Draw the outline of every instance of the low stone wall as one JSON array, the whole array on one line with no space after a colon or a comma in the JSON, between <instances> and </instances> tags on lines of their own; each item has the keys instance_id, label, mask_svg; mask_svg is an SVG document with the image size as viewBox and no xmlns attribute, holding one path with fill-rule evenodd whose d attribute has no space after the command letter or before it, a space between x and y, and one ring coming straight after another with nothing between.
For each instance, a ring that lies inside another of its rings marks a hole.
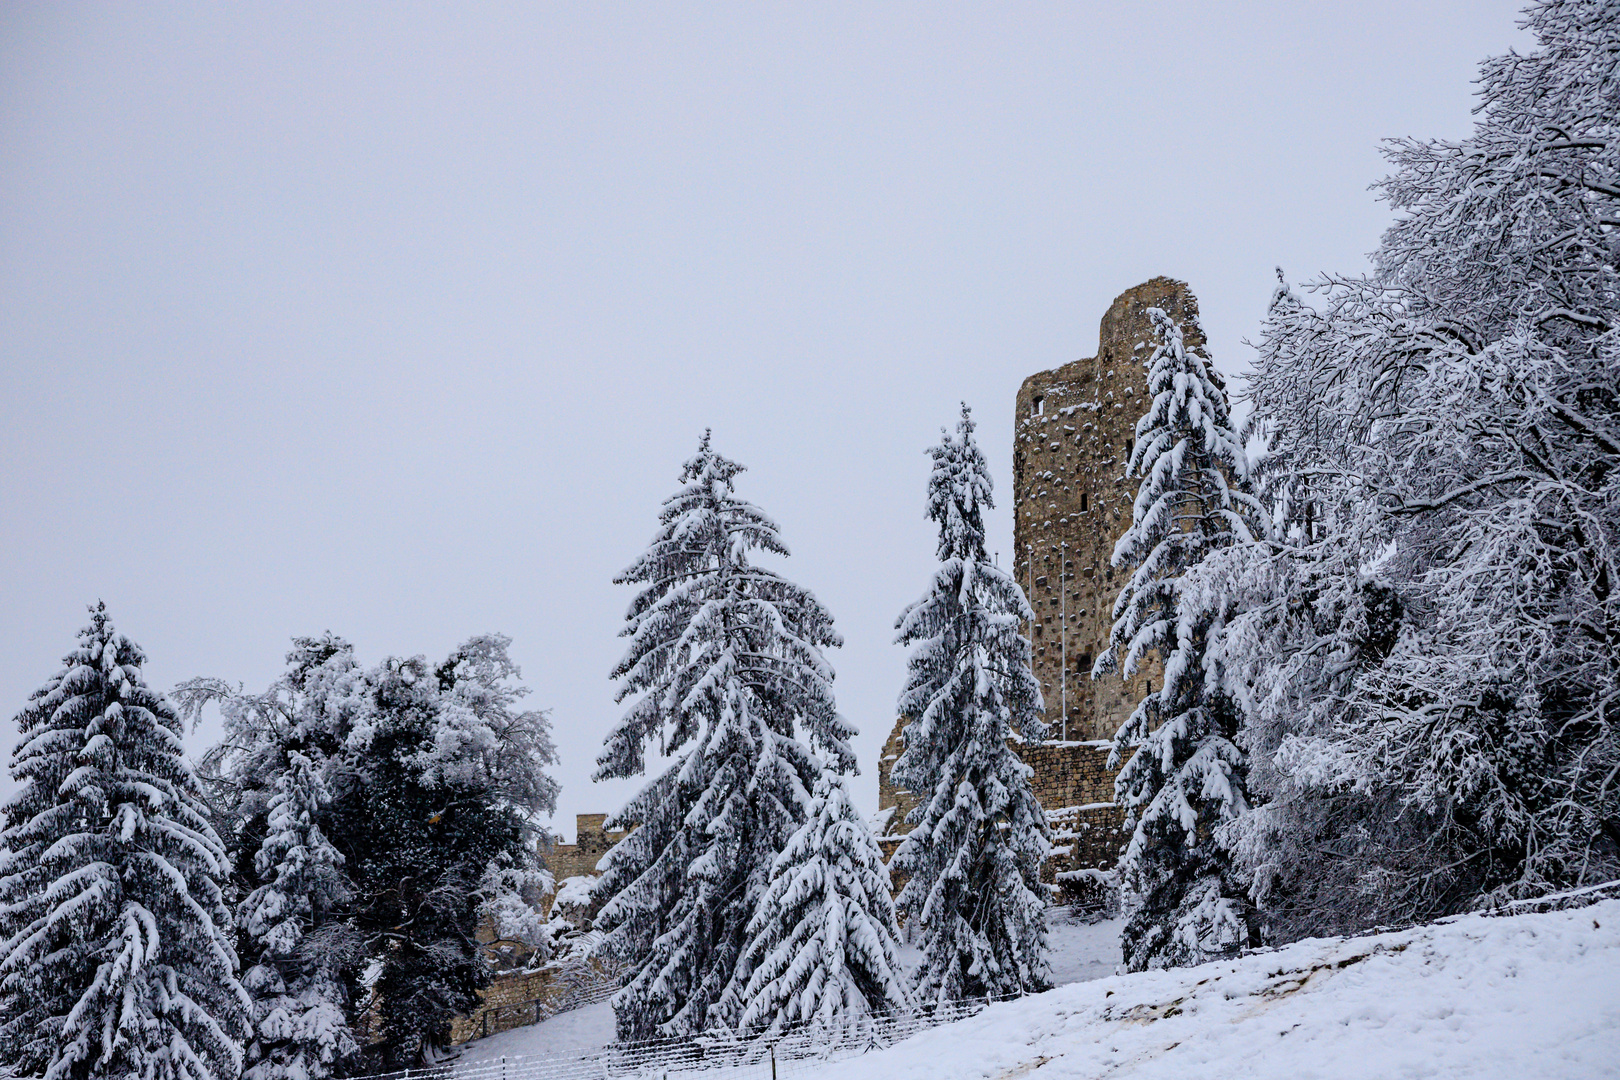
<instances>
[{"instance_id":1,"label":"low stone wall","mask_svg":"<svg viewBox=\"0 0 1620 1080\"><path fill-rule=\"evenodd\" d=\"M490 986L480 993L481 1005L468 1016L456 1018L452 1023L451 1041L454 1045L537 1022L556 1014L603 998L612 993L616 981L610 969L596 962L544 967L537 970L496 973Z\"/></svg>"},{"instance_id":2,"label":"low stone wall","mask_svg":"<svg viewBox=\"0 0 1620 1080\"><path fill-rule=\"evenodd\" d=\"M554 973L549 970L497 973L488 988L480 992L481 1006L468 1016L458 1017L452 1022L451 1044L460 1044L470 1040L536 1022L548 1013L544 1004L556 990Z\"/></svg>"},{"instance_id":3,"label":"low stone wall","mask_svg":"<svg viewBox=\"0 0 1620 1080\"><path fill-rule=\"evenodd\" d=\"M1127 836L1123 829L1123 814L1114 802L1113 788L1116 771L1107 767L1112 744L1106 741L1052 742L1030 745L1014 740L1011 747L1032 770L1031 785L1051 824L1054 853L1043 868L1042 880L1052 885L1058 871L1113 868ZM878 773L880 814L886 813L880 843L887 857L892 855L902 835L910 829L904 819L918 801L909 790L895 786L890 776L892 767L903 747L902 734L905 718L898 720L880 755Z\"/></svg>"},{"instance_id":4,"label":"low stone wall","mask_svg":"<svg viewBox=\"0 0 1620 1080\"><path fill-rule=\"evenodd\" d=\"M1123 815L1116 804L1110 802L1052 809L1047 812L1055 852L1043 874L1043 880L1051 881L1056 871L1083 869L1111 870L1115 865L1128 834L1123 828Z\"/></svg>"}]
</instances>

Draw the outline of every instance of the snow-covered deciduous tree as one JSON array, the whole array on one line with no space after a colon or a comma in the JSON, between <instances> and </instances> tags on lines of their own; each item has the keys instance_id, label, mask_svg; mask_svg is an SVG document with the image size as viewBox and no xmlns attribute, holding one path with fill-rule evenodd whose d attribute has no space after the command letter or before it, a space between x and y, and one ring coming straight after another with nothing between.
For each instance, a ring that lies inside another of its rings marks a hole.
<instances>
[{"instance_id":1,"label":"snow-covered deciduous tree","mask_svg":"<svg viewBox=\"0 0 1620 1080\"><path fill-rule=\"evenodd\" d=\"M11 759L12 777L21 787L6 805L0 857L0 1057L17 1074L57 1080L139 1076L146 1080L234 1080L240 1073L248 1010L228 932L231 918L220 893L226 852L207 819L197 778L183 757L180 718L166 699L146 686L140 670L146 659L137 645L115 631L100 603L60 673L36 692L16 719L22 738Z\"/></svg>"},{"instance_id":2,"label":"snow-covered deciduous tree","mask_svg":"<svg viewBox=\"0 0 1620 1080\"><path fill-rule=\"evenodd\" d=\"M321 1080L359 1049L348 1026L341 964L345 951L338 942L348 928L334 918L334 911L350 894L341 856L323 834L316 820L329 800L319 773L308 756L289 750L286 769L278 779L268 810L267 834L253 862L262 883L239 908L240 925L258 953L242 980L253 1000L253 1030L247 1044L246 1080Z\"/></svg>"},{"instance_id":3,"label":"snow-covered deciduous tree","mask_svg":"<svg viewBox=\"0 0 1620 1080\"><path fill-rule=\"evenodd\" d=\"M774 862L768 886L750 922L744 962L751 971L739 1026L744 1031L777 1030L789 1024L814 1023L840 1032L857 1026L874 1014L905 1009L910 1003L898 959L898 935L889 874L881 851L864 817L850 803L841 775L828 768L817 781L807 819Z\"/></svg>"},{"instance_id":4,"label":"snow-covered deciduous tree","mask_svg":"<svg viewBox=\"0 0 1620 1080\"><path fill-rule=\"evenodd\" d=\"M519 808L530 820L531 830L542 831L537 815L550 816L555 811L559 785L546 769L558 763L547 710L521 710L516 706L531 690L515 683L522 673L509 656L510 638L499 633L475 636L461 645L434 670L442 692L455 709L447 709L436 734L432 760L426 764L432 770L457 769L495 791L507 804Z\"/></svg>"},{"instance_id":5,"label":"snow-covered deciduous tree","mask_svg":"<svg viewBox=\"0 0 1620 1080\"><path fill-rule=\"evenodd\" d=\"M1257 411L1251 414L1245 442L1262 446L1251 460L1251 479L1264 510L1265 536L1211 553L1188 573L1185 591L1220 596L1230 614L1208 634L1206 666L1217 673L1243 716L1238 741L1246 754L1248 788L1256 805L1217 831L1249 885L1267 941L1346 932L1408 917L1437 900L1433 870L1457 858L1452 835L1431 816L1406 805L1388 784L1357 782L1325 749L1343 749L1334 732L1355 728L1364 720L1352 698L1357 679L1388 656L1401 630L1404 612L1400 596L1386 581L1391 537L1380 516L1364 508L1344 402L1355 398L1358 375L1341 364L1342 337L1329 350L1321 347L1332 326L1282 282L1281 270L1254 365L1247 379Z\"/></svg>"},{"instance_id":6,"label":"snow-covered deciduous tree","mask_svg":"<svg viewBox=\"0 0 1620 1080\"><path fill-rule=\"evenodd\" d=\"M1243 755L1234 742L1240 716L1206 654L1206 642L1233 612L1220 590L1188 588L1188 571L1216 549L1254 540L1259 504L1242 489L1249 466L1233 425L1223 383L1207 356L1185 347L1182 328L1156 307L1149 312L1160 342L1148 363L1149 409L1136 425L1135 443L1126 473L1141 477L1131 525L1116 543L1112 562L1135 568L1116 601L1109 647L1096 663L1100 672L1117 666L1127 679L1136 674L1144 653L1163 659L1163 683L1143 699L1117 733L1110 762L1115 768L1128 750L1136 749L1116 777L1116 792L1133 832L1120 864L1125 964L1133 970L1201 962L1248 945L1253 935L1241 888L1231 878L1229 856L1220 845L1215 830L1247 809Z\"/></svg>"},{"instance_id":7,"label":"snow-covered deciduous tree","mask_svg":"<svg viewBox=\"0 0 1620 1080\"><path fill-rule=\"evenodd\" d=\"M439 665L419 657L389 660L370 670L359 664L349 643L330 635L295 639L286 673L262 694L246 694L217 680L193 679L176 691L188 716L217 701L226 725L227 739L204 759L232 830L246 930L265 921L259 904L278 903L254 860L267 844L282 845L275 822L298 757L310 762L309 784L330 794L305 803L312 824L341 858L342 889L291 895L316 883L310 875L295 878L287 902L318 915L299 947L323 963L313 968L252 938L250 948L269 957L254 972L255 992L270 1001L293 996L323 1017L315 998L344 1007L351 1025L365 1009L382 1018L382 1044L366 1049L374 1064L413 1064L436 1058L448 1043L450 1019L469 1010L490 978L490 965L475 937L481 919L491 919L498 933L542 950L550 939L532 905L551 884L539 862L540 816L555 807L556 786L545 770L555 760L546 713L516 708L522 692L503 635L473 637ZM295 1054L265 1042L265 1060L277 1067ZM360 1000L361 973L370 966L377 974ZM295 1032L270 1005L279 1033Z\"/></svg>"},{"instance_id":8,"label":"snow-covered deciduous tree","mask_svg":"<svg viewBox=\"0 0 1620 1080\"><path fill-rule=\"evenodd\" d=\"M982 512L991 506L992 479L973 436L974 424L965 404L954 437L947 432L933 449L927 516L939 525L938 566L927 594L906 608L897 621L898 643L913 646L898 711L909 720L903 728L904 749L892 769L895 783L917 793L920 801L907 818L912 827L893 857L892 868L909 876L898 898L899 909L922 933L923 960L916 974L916 996L926 1005L973 996L1044 989L1049 979L1043 888L1037 875L1050 849L1049 826L1028 782L1032 772L1009 747L1009 737L1037 741L1046 737L1040 688L1031 671L1031 644L1019 631L1021 621L1034 618L1020 587L987 557Z\"/></svg>"},{"instance_id":9,"label":"snow-covered deciduous tree","mask_svg":"<svg viewBox=\"0 0 1620 1080\"><path fill-rule=\"evenodd\" d=\"M841 644L829 614L810 592L751 560L751 551L788 554L774 523L733 491L741 466L712 451L708 434L682 470L679 491L666 501L650 547L616 581L643 585L627 612L628 651L614 670L620 700L634 699L598 757L597 779L641 775L649 743L674 761L615 816L633 831L602 858L599 955L630 965L628 980L614 1000L620 1038L632 1040L736 1025L751 974L743 946L777 856L804 821L824 759L838 770L853 768L852 729L837 713L824 649Z\"/></svg>"},{"instance_id":10,"label":"snow-covered deciduous tree","mask_svg":"<svg viewBox=\"0 0 1620 1080\"><path fill-rule=\"evenodd\" d=\"M1285 936L1335 927L1335 908L1362 924L1426 919L1465 908L1613 878L1620 873L1620 409L1620 17L1611 0L1543 0L1525 12L1538 46L1484 63L1475 132L1459 142L1393 142L1382 193L1399 215L1378 249L1371 278L1318 280L1313 305L1275 304L1250 393L1282 469L1307 478L1324 518L1313 544L1297 537L1249 573L1250 592L1300 587L1295 618L1250 627L1225 650L1233 665L1246 665L1261 706L1250 743L1267 765L1253 777L1268 808L1229 830L1255 875L1256 895ZM1273 591L1272 611L1286 614L1286 597Z\"/></svg>"},{"instance_id":11,"label":"snow-covered deciduous tree","mask_svg":"<svg viewBox=\"0 0 1620 1080\"><path fill-rule=\"evenodd\" d=\"M448 768L467 782L483 788L496 803L515 814L523 827L518 843L499 853L486 868L478 890L481 917L489 920L499 940L520 943L534 960L546 960L553 936L540 912L539 899L554 888L553 878L540 862L539 847L549 834L540 817L554 814L559 786L547 770L558 762L547 710L519 710L517 704L530 690L514 683L522 674L509 657L510 638L496 633L470 638L435 670L444 704L437 730L432 760L425 765L428 777L442 777Z\"/></svg>"},{"instance_id":12,"label":"snow-covered deciduous tree","mask_svg":"<svg viewBox=\"0 0 1620 1080\"><path fill-rule=\"evenodd\" d=\"M526 824L519 810L495 796L484 775L461 757L459 740L445 737L447 704L431 665L422 657L388 659L370 674L372 707L349 738L354 780L334 791L331 837L345 858L355 896L349 910L369 960L377 965L372 989L386 1042L383 1064L398 1067L433 1062L449 1047L451 1021L477 1006L477 992L490 984L491 969L475 938L489 864L520 854Z\"/></svg>"}]
</instances>

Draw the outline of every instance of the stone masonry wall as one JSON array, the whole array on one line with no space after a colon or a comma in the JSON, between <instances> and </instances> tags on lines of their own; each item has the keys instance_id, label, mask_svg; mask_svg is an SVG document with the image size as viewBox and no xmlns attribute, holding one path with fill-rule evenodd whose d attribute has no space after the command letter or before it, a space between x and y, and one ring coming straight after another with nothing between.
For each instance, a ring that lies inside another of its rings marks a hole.
<instances>
[{"instance_id":1,"label":"stone masonry wall","mask_svg":"<svg viewBox=\"0 0 1620 1080\"><path fill-rule=\"evenodd\" d=\"M1153 662L1128 683L1116 674L1092 681L1089 668L1107 643L1112 624L1112 607L1129 569L1110 566L1114 543L1129 525L1137 480L1124 478L1137 422L1146 409L1145 366L1156 344L1147 309L1160 306L1182 327L1188 349L1203 348L1204 338L1197 321L1197 302L1185 284L1161 276L1127 291L1115 300L1101 321L1098 355L1027 377L1017 394L1013 467L1014 569L1037 617L1027 629L1034 647L1034 671L1041 685L1054 738L1083 741L1111 738L1160 673Z\"/></svg>"},{"instance_id":2,"label":"stone masonry wall","mask_svg":"<svg viewBox=\"0 0 1620 1080\"><path fill-rule=\"evenodd\" d=\"M1112 869L1126 837L1122 829L1123 815L1114 801L1113 785L1116 772L1107 767L1111 744L1101 741L1015 745L1015 751L1034 771L1032 787L1047 816L1055 851L1042 877L1048 881L1057 870L1092 869Z\"/></svg>"},{"instance_id":3,"label":"stone masonry wall","mask_svg":"<svg viewBox=\"0 0 1620 1080\"><path fill-rule=\"evenodd\" d=\"M545 1002L553 991L553 972L547 970L498 973L490 986L479 993L481 1004L471 1015L455 1018L451 1025L451 1043L456 1046L466 1041L535 1022L547 1013Z\"/></svg>"},{"instance_id":4,"label":"stone masonry wall","mask_svg":"<svg viewBox=\"0 0 1620 1080\"><path fill-rule=\"evenodd\" d=\"M1016 741L1011 744L1017 755L1033 769L1032 786L1052 829L1054 852L1043 871L1042 879L1050 883L1060 870L1113 868L1125 838L1122 828L1123 815L1113 800L1114 771L1107 767L1110 743L1098 741L1027 745ZM902 747L903 717L895 725L880 757L878 771L880 817L887 813L879 839L886 856L890 856L909 827L904 819L917 800L909 790L895 786L889 774Z\"/></svg>"},{"instance_id":5,"label":"stone masonry wall","mask_svg":"<svg viewBox=\"0 0 1620 1080\"><path fill-rule=\"evenodd\" d=\"M626 831L605 829L606 814L578 814L576 818L576 844L555 844L543 853L544 862L559 884L570 876L597 876L596 865L607 850L627 835Z\"/></svg>"}]
</instances>

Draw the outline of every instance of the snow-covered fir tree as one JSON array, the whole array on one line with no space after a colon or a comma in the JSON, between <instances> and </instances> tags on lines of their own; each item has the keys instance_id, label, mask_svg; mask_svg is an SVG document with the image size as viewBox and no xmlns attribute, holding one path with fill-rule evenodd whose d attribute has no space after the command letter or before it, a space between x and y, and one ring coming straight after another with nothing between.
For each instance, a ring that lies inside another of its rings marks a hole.
<instances>
[{"instance_id":1,"label":"snow-covered fir tree","mask_svg":"<svg viewBox=\"0 0 1620 1080\"><path fill-rule=\"evenodd\" d=\"M1149 310L1159 342L1147 365L1148 410L1135 427L1135 444L1125 473L1141 477L1131 525L1116 543L1112 563L1135 568L1116 601L1109 647L1096 663L1100 672L1116 666L1130 679L1150 651L1163 659L1163 683L1142 700L1116 734L1110 765L1115 768L1128 750L1136 750L1116 776L1116 792L1132 832L1119 866L1125 924L1122 932L1125 963L1131 970L1194 963L1234 951L1253 940L1252 920L1215 830L1247 809L1243 756L1235 742L1240 714L1206 659L1206 641L1232 613L1227 598L1216 592L1186 589L1188 571L1218 548L1254 541L1259 506L1242 488L1249 466L1231 419L1223 382L1206 355L1186 348L1182 329L1162 309Z\"/></svg>"},{"instance_id":2,"label":"snow-covered fir tree","mask_svg":"<svg viewBox=\"0 0 1620 1080\"><path fill-rule=\"evenodd\" d=\"M238 920L257 953L242 982L253 998L253 1030L247 1044L246 1080L321 1080L359 1049L347 1022L341 963L343 949L336 948L335 911L351 892L342 870L343 859L323 834L316 820L329 800L319 773L308 756L289 750L286 769L278 779L268 810L267 834L253 861L262 883L241 905Z\"/></svg>"},{"instance_id":3,"label":"snow-covered fir tree","mask_svg":"<svg viewBox=\"0 0 1620 1080\"><path fill-rule=\"evenodd\" d=\"M807 819L774 862L768 886L748 927L745 964L752 972L744 995L740 1028L746 1031L775 1030L790 1024L812 1023L840 1032L860 1025L874 1014L904 1010L910 1003L898 957L898 934L889 873L869 825L850 803L842 776L828 768L817 781Z\"/></svg>"},{"instance_id":4,"label":"snow-covered fir tree","mask_svg":"<svg viewBox=\"0 0 1620 1080\"><path fill-rule=\"evenodd\" d=\"M0 856L0 1058L17 1075L83 1080L136 1077L146 1080L234 1080L240 1074L248 1008L228 934L231 919L219 889L227 856L206 815L197 778L182 755L182 725L171 703L144 683L140 647L116 631L100 603L60 673L35 692L16 720L22 737L10 764L18 790L6 804Z\"/></svg>"},{"instance_id":5,"label":"snow-covered fir tree","mask_svg":"<svg viewBox=\"0 0 1620 1080\"><path fill-rule=\"evenodd\" d=\"M1341 911L1361 925L1426 919L1475 906L1608 880L1620 873L1620 541L1620 276L1614 237L1620 209L1620 21L1612 0L1544 0L1525 11L1537 47L1484 63L1475 131L1464 140L1391 143L1392 172L1380 189L1399 216L1378 247L1371 278L1318 280L1311 307L1277 308L1250 393L1289 469L1310 477L1319 504L1346 507L1315 546L1302 543L1257 567L1245 584L1282 611L1290 581L1318 583L1322 618L1251 627L1226 650L1262 692L1253 743L1267 755L1266 813L1230 830L1255 873L1257 896L1284 936L1338 926ZM1302 651L1321 666L1290 663Z\"/></svg>"},{"instance_id":6,"label":"snow-covered fir tree","mask_svg":"<svg viewBox=\"0 0 1620 1080\"><path fill-rule=\"evenodd\" d=\"M907 818L911 826L890 864L909 877L897 900L900 911L921 934L923 957L915 977L916 996L924 1006L971 996L1044 989L1049 979L1044 895L1038 872L1050 849L1049 826L1028 782L1032 772L1009 747L1009 737L1036 741L1046 737L1040 689L1031 671L1031 644L1018 630L1033 615L1018 584L993 564L985 549L983 510L992 507L989 469L973 437L974 424L965 404L954 437L947 432L933 449L926 516L939 525L938 566L927 594L906 608L897 621L898 643L913 646L898 709L908 720L903 729L904 748L892 770L894 782L918 794L919 802Z\"/></svg>"},{"instance_id":7,"label":"snow-covered fir tree","mask_svg":"<svg viewBox=\"0 0 1620 1080\"><path fill-rule=\"evenodd\" d=\"M837 714L825 649L841 643L829 614L810 592L751 560L752 551L788 555L774 522L734 493L734 480L743 467L713 452L706 432L696 455L683 466L679 491L666 501L650 546L616 581L643 585L626 614L627 652L614 670L619 698L633 703L605 741L597 779L643 774L649 744L674 761L614 817L634 830L602 859L599 955L631 966L625 985L614 1000L619 1036L631 1040L737 1025L752 972L744 946L777 857L804 821L824 759L839 771L853 768L852 728Z\"/></svg>"}]
</instances>

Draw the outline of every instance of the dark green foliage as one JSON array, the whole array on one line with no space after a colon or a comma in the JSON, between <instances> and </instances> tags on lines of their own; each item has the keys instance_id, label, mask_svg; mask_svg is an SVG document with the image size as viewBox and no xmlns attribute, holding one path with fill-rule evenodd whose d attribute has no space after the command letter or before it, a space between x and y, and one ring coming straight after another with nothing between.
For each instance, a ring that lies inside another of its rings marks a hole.
<instances>
[{"instance_id":1,"label":"dark green foliage","mask_svg":"<svg viewBox=\"0 0 1620 1080\"><path fill-rule=\"evenodd\" d=\"M308 946L333 977L321 982L321 995L345 1011L350 1026L376 1040L356 1060L334 1063L338 1074L433 1061L447 1048L452 1017L472 1011L491 971L474 936L487 913L498 920L505 936L528 936L500 921L515 908L529 912L512 894L538 886L538 815L554 807L556 786L543 767L555 761L546 713L513 708L524 691L501 635L475 636L437 667L419 656L362 669L347 641L330 635L295 639L286 673L262 694L246 694L216 679L192 679L176 692L188 716L217 701L225 720L228 738L205 759L219 813L230 825L233 899L239 904L274 871L253 861L266 839L269 803L295 752L314 762L325 795L313 823L342 857L342 882L308 914ZM239 945L248 963L283 968L290 958L243 934ZM265 994L282 993L266 979Z\"/></svg>"},{"instance_id":2,"label":"dark green foliage","mask_svg":"<svg viewBox=\"0 0 1620 1080\"><path fill-rule=\"evenodd\" d=\"M523 829L514 810L495 806L484 788L468 783L424 784L417 761L431 746L438 704L436 687L405 665L383 678L375 690L375 734L359 765L360 780L336 798L329 825L332 842L344 854L356 896L350 916L366 943L366 954L381 961L381 972L372 988L379 997L384 1043L374 1053L386 1067L414 1066L448 1044L451 1019L476 1007L476 992L489 984L490 972L473 937L478 923L479 886L486 865L518 845Z\"/></svg>"}]
</instances>

